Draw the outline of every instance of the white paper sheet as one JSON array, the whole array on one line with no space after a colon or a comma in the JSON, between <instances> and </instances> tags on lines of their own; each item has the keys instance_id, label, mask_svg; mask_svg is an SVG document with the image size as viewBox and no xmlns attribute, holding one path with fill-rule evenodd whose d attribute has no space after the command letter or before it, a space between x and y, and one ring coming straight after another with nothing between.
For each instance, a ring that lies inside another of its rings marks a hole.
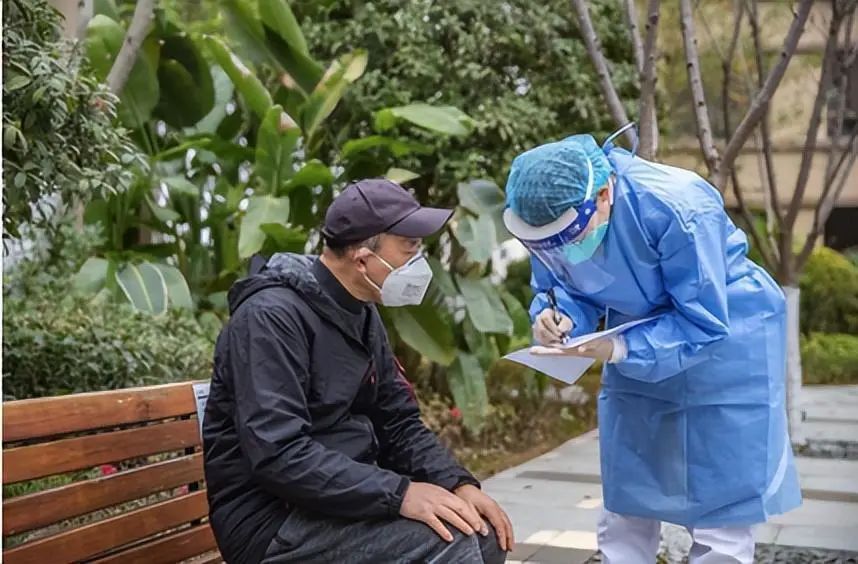
<instances>
[{"instance_id":1,"label":"white paper sheet","mask_svg":"<svg viewBox=\"0 0 858 564\"><path fill-rule=\"evenodd\" d=\"M598 332L587 334L567 340L563 345L557 348L567 349L575 348L592 341L610 337L623 332L636 326L650 321L655 319L660 316L650 317L625 323L614 328Z\"/></svg>"},{"instance_id":2,"label":"white paper sheet","mask_svg":"<svg viewBox=\"0 0 858 564\"><path fill-rule=\"evenodd\" d=\"M573 384L596 362L591 359L573 356L533 355L528 348L507 354L504 358L522 364L568 384Z\"/></svg>"},{"instance_id":3,"label":"white paper sheet","mask_svg":"<svg viewBox=\"0 0 858 564\"><path fill-rule=\"evenodd\" d=\"M531 353L531 348L526 348L508 354L504 358L524 365L568 384L573 384L596 362L591 359L569 355L538 355ZM568 340L560 348L567 349L577 347L589 342L621 333L633 327L652 320L657 316L626 323L611 329L584 335Z\"/></svg>"}]
</instances>

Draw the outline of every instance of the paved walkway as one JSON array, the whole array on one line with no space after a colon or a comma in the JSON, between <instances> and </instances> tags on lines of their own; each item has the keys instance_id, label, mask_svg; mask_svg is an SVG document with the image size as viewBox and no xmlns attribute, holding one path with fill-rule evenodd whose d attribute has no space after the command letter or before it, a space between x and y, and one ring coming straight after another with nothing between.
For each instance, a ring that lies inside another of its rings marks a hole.
<instances>
[{"instance_id":1,"label":"paved walkway","mask_svg":"<svg viewBox=\"0 0 858 564\"><path fill-rule=\"evenodd\" d=\"M584 562L596 552L596 523L602 507L597 431L591 431L542 456L498 474L484 483L484 489L502 504L512 519L518 542L517 550L511 555L511 561L547 564L572 564ZM800 508L758 527L756 533L758 542L794 546L858 551L858 460L844 460L798 457L797 462L805 501ZM858 441L858 386L807 387L803 396L807 418L807 431L812 440ZM663 529L663 541L673 561L688 542L684 529L671 526Z\"/></svg>"}]
</instances>

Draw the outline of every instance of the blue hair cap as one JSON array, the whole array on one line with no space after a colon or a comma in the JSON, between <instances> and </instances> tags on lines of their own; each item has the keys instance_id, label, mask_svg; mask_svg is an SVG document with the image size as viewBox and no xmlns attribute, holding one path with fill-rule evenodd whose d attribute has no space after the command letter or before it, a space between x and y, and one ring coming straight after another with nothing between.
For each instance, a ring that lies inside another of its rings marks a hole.
<instances>
[{"instance_id":1,"label":"blue hair cap","mask_svg":"<svg viewBox=\"0 0 858 564\"><path fill-rule=\"evenodd\" d=\"M579 206L585 201L589 181L587 159L591 162L593 174L593 191L589 198L595 198L599 189L607 183L612 170L607 158L591 134L581 134L571 136L560 141L539 146L523 153L514 159L506 186L506 205L527 224L537 227L545 225L558 218L570 208Z\"/></svg>"}]
</instances>

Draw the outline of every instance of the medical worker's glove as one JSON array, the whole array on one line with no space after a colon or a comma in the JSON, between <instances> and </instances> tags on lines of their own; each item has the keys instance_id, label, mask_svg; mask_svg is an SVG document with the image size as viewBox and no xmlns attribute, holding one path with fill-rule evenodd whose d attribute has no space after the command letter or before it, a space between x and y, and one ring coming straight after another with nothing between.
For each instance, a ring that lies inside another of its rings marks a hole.
<instances>
[{"instance_id":1,"label":"medical worker's glove","mask_svg":"<svg viewBox=\"0 0 858 564\"><path fill-rule=\"evenodd\" d=\"M574 325L571 319L561 313L555 313L554 309L548 308L538 314L533 325L533 337L535 342L541 345L548 346L561 344L563 340L572 330ZM555 319L555 315L560 319Z\"/></svg>"},{"instance_id":2,"label":"medical worker's glove","mask_svg":"<svg viewBox=\"0 0 858 564\"><path fill-rule=\"evenodd\" d=\"M575 356L595 359L604 362L613 363L622 362L627 357L627 348L625 343L625 339L621 336L615 336L611 338L602 339L590 342L578 347L567 348L535 347L531 347L531 353L538 355L571 356Z\"/></svg>"}]
</instances>

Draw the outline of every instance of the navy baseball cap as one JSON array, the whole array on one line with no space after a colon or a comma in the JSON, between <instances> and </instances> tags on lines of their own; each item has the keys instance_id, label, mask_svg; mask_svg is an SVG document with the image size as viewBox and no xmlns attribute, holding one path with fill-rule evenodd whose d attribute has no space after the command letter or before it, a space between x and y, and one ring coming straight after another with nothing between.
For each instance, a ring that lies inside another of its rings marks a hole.
<instances>
[{"instance_id":1,"label":"navy baseball cap","mask_svg":"<svg viewBox=\"0 0 858 564\"><path fill-rule=\"evenodd\" d=\"M410 238L422 238L430 236L440 231L452 216L454 210L422 207L412 195L398 184L386 179L378 178L358 181L348 185L328 208L322 232L327 242L339 245L354 244L383 233L387 233Z\"/></svg>"}]
</instances>

